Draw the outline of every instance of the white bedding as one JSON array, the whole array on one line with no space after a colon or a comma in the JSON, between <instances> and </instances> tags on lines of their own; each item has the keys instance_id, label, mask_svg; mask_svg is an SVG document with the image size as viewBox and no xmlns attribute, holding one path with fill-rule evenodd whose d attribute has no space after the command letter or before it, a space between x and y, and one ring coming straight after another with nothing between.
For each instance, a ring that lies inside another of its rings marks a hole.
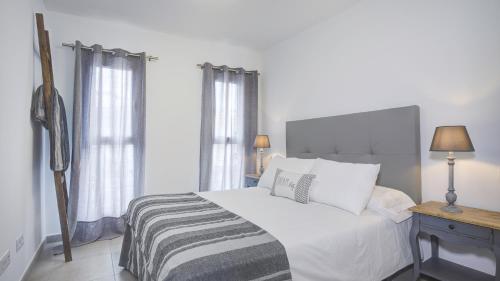
<instances>
[{"instance_id":1,"label":"white bedding","mask_svg":"<svg viewBox=\"0 0 500 281\"><path fill-rule=\"evenodd\" d=\"M410 220L398 224L370 210L365 210L358 216L334 207L316 203L302 204L285 198L270 196L268 189L260 188L251 188L219 192L200 192L199 195L254 223L267 231L279 240L285 247L289 261L293 280L366 281L380 281L413 262L408 240L411 224Z\"/></svg>"}]
</instances>

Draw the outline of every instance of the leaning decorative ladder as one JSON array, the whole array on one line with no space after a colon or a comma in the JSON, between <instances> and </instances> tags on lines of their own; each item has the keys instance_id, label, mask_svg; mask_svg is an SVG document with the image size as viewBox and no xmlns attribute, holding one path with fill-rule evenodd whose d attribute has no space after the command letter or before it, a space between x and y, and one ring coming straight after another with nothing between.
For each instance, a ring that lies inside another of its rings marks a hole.
<instances>
[{"instance_id":1,"label":"leaning decorative ladder","mask_svg":"<svg viewBox=\"0 0 500 281\"><path fill-rule=\"evenodd\" d=\"M45 30L44 23L43 14L37 12L36 19L40 57L41 61L43 82L43 96L48 126L51 126L52 102L51 104L54 85L54 83L52 64L48 30ZM70 245L67 215L68 194L67 192L66 179L64 171L54 171L54 178L57 200L60 224L64 251L65 261L68 262L72 261L71 247Z\"/></svg>"}]
</instances>

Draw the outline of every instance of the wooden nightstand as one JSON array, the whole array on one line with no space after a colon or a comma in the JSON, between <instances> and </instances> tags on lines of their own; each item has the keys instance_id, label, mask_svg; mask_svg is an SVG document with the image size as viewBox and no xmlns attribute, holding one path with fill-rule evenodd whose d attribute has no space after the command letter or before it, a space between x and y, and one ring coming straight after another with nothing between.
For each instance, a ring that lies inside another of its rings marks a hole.
<instances>
[{"instance_id":1,"label":"wooden nightstand","mask_svg":"<svg viewBox=\"0 0 500 281\"><path fill-rule=\"evenodd\" d=\"M261 175L253 174L248 174L246 175L245 176L245 187L253 187L257 186L258 182L259 182Z\"/></svg>"},{"instance_id":2,"label":"wooden nightstand","mask_svg":"<svg viewBox=\"0 0 500 281\"><path fill-rule=\"evenodd\" d=\"M500 212L495 212L460 206L464 213L448 213L439 209L447 203L431 201L408 209L413 212L413 222L410 234L410 242L414 261L413 280L418 280L419 275L422 274L444 281L500 281ZM492 276L454 263L439 258L439 239L452 243L463 245L467 245L491 249L494 253L496 258L496 275ZM431 239L431 249L432 254L431 258L424 262L421 262L421 255L419 245L419 235L423 233L430 235Z\"/></svg>"}]
</instances>

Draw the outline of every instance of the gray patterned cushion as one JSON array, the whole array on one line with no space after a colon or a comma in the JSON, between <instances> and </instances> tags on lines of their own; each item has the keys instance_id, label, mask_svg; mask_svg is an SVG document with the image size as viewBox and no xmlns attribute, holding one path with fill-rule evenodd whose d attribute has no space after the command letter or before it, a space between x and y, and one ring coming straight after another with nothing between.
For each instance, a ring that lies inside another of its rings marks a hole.
<instances>
[{"instance_id":1,"label":"gray patterned cushion","mask_svg":"<svg viewBox=\"0 0 500 281\"><path fill-rule=\"evenodd\" d=\"M302 203L307 204L309 201L309 197L311 185L313 180L316 176L311 174L303 174L292 172L285 171L277 168L274 181L271 192L271 196L276 196L288 198L296 201Z\"/></svg>"}]
</instances>

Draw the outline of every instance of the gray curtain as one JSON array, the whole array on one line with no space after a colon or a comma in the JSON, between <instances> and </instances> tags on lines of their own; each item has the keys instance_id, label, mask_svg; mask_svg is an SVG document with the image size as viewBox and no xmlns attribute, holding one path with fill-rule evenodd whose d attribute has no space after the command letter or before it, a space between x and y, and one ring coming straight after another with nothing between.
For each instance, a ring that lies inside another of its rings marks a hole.
<instances>
[{"instance_id":1,"label":"gray curtain","mask_svg":"<svg viewBox=\"0 0 500 281\"><path fill-rule=\"evenodd\" d=\"M241 68L231 72L227 66L214 67L209 63L204 63L203 68L201 138L200 147L200 168L199 191L207 191L226 190L244 187L244 174L255 173L255 152L253 148L253 143L257 133L258 113L258 75L256 71L248 72Z\"/></svg>"},{"instance_id":2,"label":"gray curtain","mask_svg":"<svg viewBox=\"0 0 500 281\"><path fill-rule=\"evenodd\" d=\"M77 40L75 50L75 76L74 93L71 177L69 196L68 217L73 246L101 239L108 239L124 233L124 226L121 217L126 211L129 201L143 193L144 169L145 106L145 66L146 60L144 52L137 56L130 56L128 52L117 48L110 52L103 52L102 46L94 45L90 50L83 47Z\"/></svg>"}]
</instances>

